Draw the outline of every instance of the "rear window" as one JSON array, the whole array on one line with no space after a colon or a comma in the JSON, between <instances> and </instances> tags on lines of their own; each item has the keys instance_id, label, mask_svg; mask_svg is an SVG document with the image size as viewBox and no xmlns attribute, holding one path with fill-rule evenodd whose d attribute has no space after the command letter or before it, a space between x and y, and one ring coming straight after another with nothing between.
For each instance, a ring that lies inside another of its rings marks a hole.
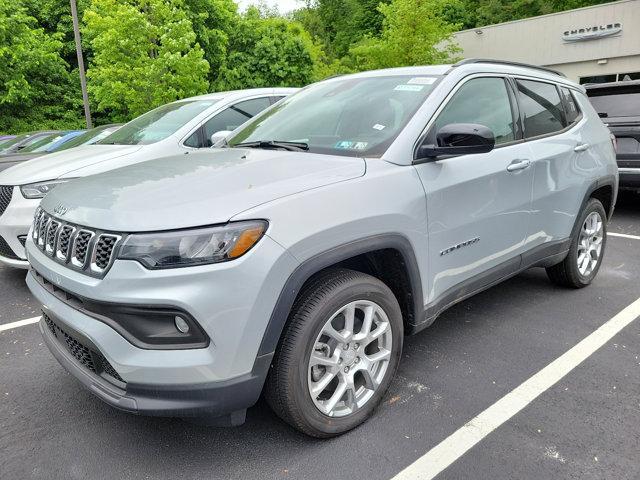
<instances>
[{"instance_id":1,"label":"rear window","mask_svg":"<svg viewBox=\"0 0 640 480\"><path fill-rule=\"evenodd\" d=\"M562 130L566 125L564 115L564 108L557 89L554 84L525 80L517 80L520 110L524 120L524 131L526 139L556 132Z\"/></svg>"},{"instance_id":2,"label":"rear window","mask_svg":"<svg viewBox=\"0 0 640 480\"><path fill-rule=\"evenodd\" d=\"M589 98L594 108L602 118L611 117L617 117L640 116L640 92L631 93L626 93L591 96L595 93L589 92Z\"/></svg>"}]
</instances>

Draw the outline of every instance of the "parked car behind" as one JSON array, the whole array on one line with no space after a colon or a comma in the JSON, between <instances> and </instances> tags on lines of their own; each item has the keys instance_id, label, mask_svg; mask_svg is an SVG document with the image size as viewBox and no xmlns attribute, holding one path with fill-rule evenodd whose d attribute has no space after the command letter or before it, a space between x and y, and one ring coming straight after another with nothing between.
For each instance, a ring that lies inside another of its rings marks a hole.
<instances>
[{"instance_id":1,"label":"parked car behind","mask_svg":"<svg viewBox=\"0 0 640 480\"><path fill-rule=\"evenodd\" d=\"M13 135L4 135L0 136L0 150L2 149L4 145L5 145L10 141L12 140L17 136Z\"/></svg>"},{"instance_id":2,"label":"parked car behind","mask_svg":"<svg viewBox=\"0 0 640 480\"><path fill-rule=\"evenodd\" d=\"M288 88L269 88L215 93L186 99L161 106L129 122L116 131L92 145L80 146L66 151L58 152L17 165L0 172L0 261L11 266L27 268L24 243L35 209L43 196L56 186L69 180L172 154L186 155L211 146L210 136L220 131L232 130L295 90Z\"/></svg>"},{"instance_id":3,"label":"parked car behind","mask_svg":"<svg viewBox=\"0 0 640 480\"><path fill-rule=\"evenodd\" d=\"M0 155L13 154L29 146L38 141L43 137L59 132L56 130L46 130L44 131L31 132L18 135L0 147Z\"/></svg>"},{"instance_id":4,"label":"parked car behind","mask_svg":"<svg viewBox=\"0 0 640 480\"><path fill-rule=\"evenodd\" d=\"M28 160L31 160L52 153L70 149L79 146L92 144L112 133L121 125L112 124L94 128L88 131L84 130L73 131L65 133L53 134L48 137L44 137L30 146L23 149L18 153L2 156L0 156L0 171Z\"/></svg>"},{"instance_id":5,"label":"parked car behind","mask_svg":"<svg viewBox=\"0 0 640 480\"><path fill-rule=\"evenodd\" d=\"M64 143L57 148L56 151L62 151L81 146L87 145L91 145L103 139L120 128L123 124L109 124L97 127L96 127L86 131L72 139Z\"/></svg>"},{"instance_id":6,"label":"parked car behind","mask_svg":"<svg viewBox=\"0 0 640 480\"><path fill-rule=\"evenodd\" d=\"M264 390L268 403L280 417L305 434L324 438L340 434L364 422L383 399L401 358L404 335L426 329L444 309L529 267L545 267L552 282L571 288L587 287L595 278L605 253L607 226L617 196L617 170L611 136L590 104L582 87L547 69L481 61L465 61L456 65L400 68L338 77L312 85L251 120L228 138L228 148L153 160L67 183L44 197L26 246L31 267L26 282L44 309L40 329L52 355L95 395L121 410L145 414L190 417L199 421L239 424Z\"/></svg>"},{"instance_id":7,"label":"parked car behind","mask_svg":"<svg viewBox=\"0 0 640 480\"><path fill-rule=\"evenodd\" d=\"M591 102L601 118L606 123L616 139L617 147L617 160L619 171L621 188L640 191L640 80L587 85L586 90Z\"/></svg>"},{"instance_id":8,"label":"parked car behind","mask_svg":"<svg viewBox=\"0 0 640 480\"><path fill-rule=\"evenodd\" d=\"M0 156L0 171L28 160L36 158L58 150L62 146L84 132L81 130L76 130L72 131L62 131L45 136L23 148L18 153L6 154Z\"/></svg>"}]
</instances>

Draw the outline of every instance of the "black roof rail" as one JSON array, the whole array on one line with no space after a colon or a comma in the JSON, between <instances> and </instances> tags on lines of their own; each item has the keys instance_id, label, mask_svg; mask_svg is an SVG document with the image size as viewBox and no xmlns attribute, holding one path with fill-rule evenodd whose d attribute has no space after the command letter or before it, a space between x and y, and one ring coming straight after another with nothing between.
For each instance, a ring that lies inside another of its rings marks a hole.
<instances>
[{"instance_id":1,"label":"black roof rail","mask_svg":"<svg viewBox=\"0 0 640 480\"><path fill-rule=\"evenodd\" d=\"M459 61L451 67L457 67L463 65L481 63L497 64L501 65L505 65L529 68L535 69L561 76L566 78L566 75L559 71L550 68L529 64L518 62L511 61L490 59L478 58L470 58Z\"/></svg>"}]
</instances>

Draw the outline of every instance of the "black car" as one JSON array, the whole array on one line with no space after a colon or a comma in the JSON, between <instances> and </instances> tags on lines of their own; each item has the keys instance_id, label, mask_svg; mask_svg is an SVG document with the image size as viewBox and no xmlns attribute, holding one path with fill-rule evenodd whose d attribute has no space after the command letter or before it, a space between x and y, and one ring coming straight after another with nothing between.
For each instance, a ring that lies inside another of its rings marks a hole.
<instances>
[{"instance_id":1,"label":"black car","mask_svg":"<svg viewBox=\"0 0 640 480\"><path fill-rule=\"evenodd\" d=\"M617 161L619 169L620 187L640 191L640 80L585 85L586 90L592 104L602 119L608 126L616 138L617 144Z\"/></svg>"}]
</instances>

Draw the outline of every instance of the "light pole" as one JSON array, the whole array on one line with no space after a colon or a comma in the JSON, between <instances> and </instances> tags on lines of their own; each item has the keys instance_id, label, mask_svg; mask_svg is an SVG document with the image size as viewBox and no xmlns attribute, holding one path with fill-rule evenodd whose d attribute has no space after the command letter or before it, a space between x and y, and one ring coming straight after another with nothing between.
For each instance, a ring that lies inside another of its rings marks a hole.
<instances>
[{"instance_id":1,"label":"light pole","mask_svg":"<svg viewBox=\"0 0 640 480\"><path fill-rule=\"evenodd\" d=\"M87 91L83 57L80 34L77 10L76 0L70 0L75 42L77 55L78 64L83 100L86 123L88 129L92 128L91 116L90 111L88 95Z\"/></svg>"}]
</instances>

